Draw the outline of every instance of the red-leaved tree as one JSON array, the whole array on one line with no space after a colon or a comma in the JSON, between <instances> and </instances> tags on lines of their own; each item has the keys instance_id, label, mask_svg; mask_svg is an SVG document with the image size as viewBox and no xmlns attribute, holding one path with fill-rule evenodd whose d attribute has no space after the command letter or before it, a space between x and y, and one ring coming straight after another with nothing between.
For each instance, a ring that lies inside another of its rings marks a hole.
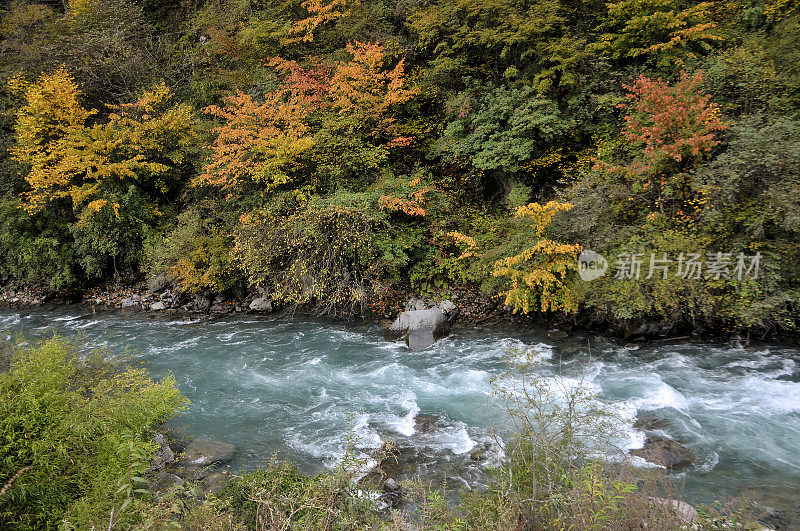
<instances>
[{"instance_id":1,"label":"red-leaved tree","mask_svg":"<svg viewBox=\"0 0 800 531\"><path fill-rule=\"evenodd\" d=\"M644 195L648 199L650 207L662 213L683 218L692 218L704 202L704 192L692 182L689 172L708 155L718 142L716 133L725 129L718 107L701 89L703 73L699 71L692 76L683 71L678 82L671 85L660 79L654 80L640 75L632 85L623 85L628 91L629 103L619 105L627 110L623 135L634 147L635 155L628 164L599 162L596 168L622 176L631 187L632 192Z\"/></svg>"}]
</instances>

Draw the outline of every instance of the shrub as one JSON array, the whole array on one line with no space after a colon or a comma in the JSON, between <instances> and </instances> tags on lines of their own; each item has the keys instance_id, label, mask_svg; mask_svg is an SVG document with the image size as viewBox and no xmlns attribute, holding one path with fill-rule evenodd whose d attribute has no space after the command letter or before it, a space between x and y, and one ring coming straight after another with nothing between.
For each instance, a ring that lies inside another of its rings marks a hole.
<instances>
[{"instance_id":1,"label":"shrub","mask_svg":"<svg viewBox=\"0 0 800 531\"><path fill-rule=\"evenodd\" d=\"M125 357L114 359L100 352L83 353L77 344L56 337L40 343L12 348L10 369L0 376L0 477L8 489L0 499L0 527L16 529L47 529L64 523L65 528L109 527L113 522L126 528L137 520L138 509L146 500L142 476L156 447L147 436L148 429L181 411L186 403L171 375L157 382L149 378L146 370L129 365Z\"/></svg>"},{"instance_id":2,"label":"shrub","mask_svg":"<svg viewBox=\"0 0 800 531\"><path fill-rule=\"evenodd\" d=\"M177 225L163 236L152 239L145 243L146 269L151 277L163 277L177 283L180 289L187 292L195 293L207 288L217 292L222 292L232 287L242 275L235 266L230 255L232 244L231 239L222 230L203 218L197 210L191 209L180 214L177 219Z\"/></svg>"},{"instance_id":3,"label":"shrub","mask_svg":"<svg viewBox=\"0 0 800 531\"><path fill-rule=\"evenodd\" d=\"M343 193L326 199L314 197L304 204L286 209L261 211L245 218L236 236L234 251L238 263L247 276L251 284L271 288L275 299L291 304L316 303L321 312L350 311L362 305L371 286L377 280L383 266L376 239L378 232L386 226L385 214L370 208L371 195Z\"/></svg>"}]
</instances>

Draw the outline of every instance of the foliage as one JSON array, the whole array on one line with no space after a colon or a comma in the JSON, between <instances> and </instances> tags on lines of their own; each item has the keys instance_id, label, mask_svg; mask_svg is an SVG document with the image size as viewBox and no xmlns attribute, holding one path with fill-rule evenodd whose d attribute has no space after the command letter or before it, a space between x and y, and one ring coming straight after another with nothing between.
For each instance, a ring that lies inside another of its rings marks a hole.
<instances>
[{"instance_id":1,"label":"foliage","mask_svg":"<svg viewBox=\"0 0 800 531\"><path fill-rule=\"evenodd\" d=\"M5 198L0 203L0 273L16 279L19 283L43 284L54 289L62 288L75 282L78 262L71 234L65 223L55 213L46 211L32 215L23 210L20 200Z\"/></svg>"},{"instance_id":2,"label":"foliage","mask_svg":"<svg viewBox=\"0 0 800 531\"><path fill-rule=\"evenodd\" d=\"M499 81L518 77L531 78L542 91L556 92L577 82L576 70L584 56L584 40L578 37L580 28L570 27L577 19L582 23L586 17L581 8L592 5L587 2L576 9L574 4L552 0L532 2L519 2L508 0L441 0L415 10L410 16L410 25L419 37L419 45L429 62L427 74L440 84L447 86L458 82L465 74L483 80Z\"/></svg>"},{"instance_id":3,"label":"foliage","mask_svg":"<svg viewBox=\"0 0 800 531\"><path fill-rule=\"evenodd\" d=\"M176 283L182 291L194 293L207 289L220 293L232 287L239 278L239 273L233 264L230 254L232 244L231 239L218 228L201 217L200 211L187 210L178 216L177 225L161 237L153 237L145 244L145 257L146 267L150 275L156 278L160 277Z\"/></svg>"},{"instance_id":4,"label":"foliage","mask_svg":"<svg viewBox=\"0 0 800 531\"><path fill-rule=\"evenodd\" d=\"M700 53L709 51L711 43L722 39L716 32L717 25L714 19L714 2L693 2L681 0L622 0L607 3L608 17L606 22L607 32L601 36L600 48L606 51L615 59L644 57L652 59L660 67L684 67L689 60L696 59Z\"/></svg>"},{"instance_id":5,"label":"foliage","mask_svg":"<svg viewBox=\"0 0 800 531\"><path fill-rule=\"evenodd\" d=\"M600 162L596 168L611 172L618 172L629 184L632 192L646 195L650 208L668 216L690 219L696 217L705 200L703 188L694 188L689 172L719 143L714 133L725 128L715 104L710 102L710 96L701 93L702 71L698 71L693 77L682 71L680 81L672 87L663 81L640 77L632 85L626 86L630 103L625 106L629 111L625 118L624 136L636 151L631 163L625 166Z\"/></svg>"},{"instance_id":6,"label":"foliage","mask_svg":"<svg viewBox=\"0 0 800 531\"><path fill-rule=\"evenodd\" d=\"M186 518L186 524L191 527L213 530L248 529L328 529L332 530L359 529L374 529L381 521L373 502L367 498L358 498L353 482L353 471L343 468L310 476L303 474L291 462L268 462L265 468L237 478L215 499L192 511Z\"/></svg>"},{"instance_id":7,"label":"foliage","mask_svg":"<svg viewBox=\"0 0 800 531\"><path fill-rule=\"evenodd\" d=\"M251 284L271 289L273 299L293 304L316 303L323 312L362 307L382 267L376 236L385 225L385 219L379 212L371 211L364 203L372 198L353 194L341 194L330 198L311 197L308 201L287 210L261 210L245 217L237 231L233 252L239 265L247 276Z\"/></svg>"},{"instance_id":8,"label":"foliage","mask_svg":"<svg viewBox=\"0 0 800 531\"><path fill-rule=\"evenodd\" d=\"M4 458L0 462L0 475L4 483L19 470L26 469L0 500L0 521L4 527L23 529L53 528L65 521L67 528L109 527L109 517L118 525L132 525L138 517L138 509L146 500L143 475L155 446L148 438L148 429L179 412L186 405L173 377L167 377L158 382L151 380L144 369L131 367L124 358L115 359L101 353L82 353L78 345L56 337L40 343L13 347L10 371L0 374L0 396L2 400L0 420L0 446Z\"/></svg>"},{"instance_id":9,"label":"foliage","mask_svg":"<svg viewBox=\"0 0 800 531\"><path fill-rule=\"evenodd\" d=\"M544 233L557 212L571 210L572 204L552 201L544 205L534 203L518 208L515 218L530 218L529 231L535 240L534 244L517 255L501 259L495 265L493 276L506 278L510 283L510 287L505 294L505 304L511 306L514 311L526 314L532 311L557 311L574 312L578 307L573 295L565 283L568 273L577 269L577 255L582 247L578 245L560 243L544 238Z\"/></svg>"},{"instance_id":10,"label":"foliage","mask_svg":"<svg viewBox=\"0 0 800 531\"><path fill-rule=\"evenodd\" d=\"M66 209L69 205L76 219L71 226L84 269L89 275L101 276L111 260L127 264L133 264L148 227L154 226L162 214L160 205L178 186L188 161L187 154L193 136L194 118L188 104L169 105L172 94L163 83L144 93L134 104L110 105L111 113L106 123L89 126L87 122L98 111L85 109L79 104L79 89L69 74L62 70L50 75L43 75L37 83L26 85L18 81L18 88L24 91L25 103L17 113L17 141L12 153L17 161L32 168L25 178L31 188L24 195L24 207L32 215L47 208Z\"/></svg>"},{"instance_id":11,"label":"foliage","mask_svg":"<svg viewBox=\"0 0 800 531\"><path fill-rule=\"evenodd\" d=\"M0 271L16 284L37 283L51 288L111 281L138 282L146 274L175 280L186 291L278 286L279 297L291 303L362 308L373 303L372 286L418 290L475 288L492 297L510 289L510 276L493 276L497 260L516 258L532 245L528 219L507 216L528 203L569 202L574 207L547 227L547 240L590 247L608 256L620 252L660 253L663 249L763 253L767 277L746 283L596 280L590 286L553 272L572 296L565 306L589 319L627 329L637 319L777 330L793 326L798 284L793 140L789 132L800 111L800 26L796 2L784 0L737 2L670 0L449 0L386 2L382 0L216 0L74 0L62 4L17 0L0 10L0 203L6 216L0 227ZM284 221L294 241L319 249L302 248L278 236ZM334 229L352 236L327 251ZM512 267L520 275L540 266L520 263ZM342 207L340 224L324 217Z\"/></svg>"},{"instance_id":12,"label":"foliage","mask_svg":"<svg viewBox=\"0 0 800 531\"><path fill-rule=\"evenodd\" d=\"M548 148L563 139L572 125L571 121L562 116L558 107L554 102L537 94L530 86L493 87L470 81L468 89L457 96L450 104L455 115L444 131L438 147L440 152L456 159L466 160L476 170L491 172L498 176L521 173L546 156Z\"/></svg>"}]
</instances>

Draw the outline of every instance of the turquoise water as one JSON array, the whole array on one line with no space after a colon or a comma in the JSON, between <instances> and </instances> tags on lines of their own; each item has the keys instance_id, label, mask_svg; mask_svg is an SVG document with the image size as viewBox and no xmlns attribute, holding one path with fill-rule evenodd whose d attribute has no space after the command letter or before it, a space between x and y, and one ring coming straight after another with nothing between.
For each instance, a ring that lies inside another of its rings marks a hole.
<instances>
[{"instance_id":1,"label":"turquoise water","mask_svg":"<svg viewBox=\"0 0 800 531\"><path fill-rule=\"evenodd\" d=\"M492 379L506 370L505 357L510 348L530 350L540 363L535 370L545 378L591 386L599 400L616 402L625 414L623 443L630 448L642 444L644 435L631 427L637 413L649 413L664 421L662 432L687 444L698 456L697 464L681 474L689 499L698 503L752 489L755 499L766 505L781 508L797 507L800 489L800 350L775 344L735 349L711 343L654 344L629 349L585 335L552 342L543 330L511 328L480 331L459 329L426 352L410 352L400 343L385 343L379 323L348 323L300 318L288 322L241 316L210 321L137 313L94 314L79 306L43 310L0 310L0 330L29 337L81 334L89 344L134 351L156 377L173 373L192 406L177 422L188 434L236 443L240 450L233 469L254 469L276 454L289 455L308 471L334 465L342 457L350 428L357 448L366 453L388 439L414 450L414 471L430 478L442 473L468 486L480 485L484 467L503 455L492 430L503 418L492 402ZM470 460L469 452L478 446L489 448L484 461ZM436 417L434 428L415 429L415 419Z\"/></svg>"}]
</instances>

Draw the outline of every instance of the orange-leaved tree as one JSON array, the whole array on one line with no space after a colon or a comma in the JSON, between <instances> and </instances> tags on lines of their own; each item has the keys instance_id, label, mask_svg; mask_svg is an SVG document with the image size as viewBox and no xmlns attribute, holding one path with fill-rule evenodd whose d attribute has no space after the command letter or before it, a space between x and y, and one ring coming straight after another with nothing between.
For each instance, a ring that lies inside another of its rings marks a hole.
<instances>
[{"instance_id":1,"label":"orange-leaved tree","mask_svg":"<svg viewBox=\"0 0 800 531\"><path fill-rule=\"evenodd\" d=\"M626 164L599 162L597 168L622 176L634 192L643 195L651 209L680 219L691 219L702 206L706 194L690 179L690 171L701 161L705 159L719 142L716 133L725 129L718 107L701 89L703 73L699 71L692 76L683 71L678 82L671 85L660 79L655 80L640 75L632 85L627 85L629 103L621 105L628 111L622 135L637 149L632 161Z\"/></svg>"},{"instance_id":2,"label":"orange-leaved tree","mask_svg":"<svg viewBox=\"0 0 800 531\"><path fill-rule=\"evenodd\" d=\"M289 37L283 40L285 44L290 44L298 42L312 42L314 39L314 31L319 27L330 22L333 22L348 15L353 4L357 4L357 0L304 0L300 5L307 10L310 16L304 19L294 22L289 30Z\"/></svg>"},{"instance_id":3,"label":"orange-leaved tree","mask_svg":"<svg viewBox=\"0 0 800 531\"><path fill-rule=\"evenodd\" d=\"M401 59L393 68L389 69L387 63L390 58L381 44L355 42L346 46L352 57L351 61L339 63L331 79L329 91L330 102L334 111L349 118L348 122L355 127L364 126L372 135L393 134L395 125L391 112L392 108L409 100L417 94L416 88L408 88L405 77L405 60ZM392 137L393 143L398 143L398 138Z\"/></svg>"},{"instance_id":4,"label":"orange-leaved tree","mask_svg":"<svg viewBox=\"0 0 800 531\"><path fill-rule=\"evenodd\" d=\"M388 55L381 45L356 43L347 46L352 58L327 68L315 60L305 67L279 58L271 59L270 64L280 76L280 86L259 103L252 96L241 93L227 98L224 106L210 106L204 111L224 121L213 130L217 136L212 146L212 160L193 184L215 186L230 193L248 184L255 184L254 189L261 193L270 192L324 166L334 166L342 154L335 148L346 142L370 143L363 153L346 153L366 167L376 167L376 160L383 160L390 148L407 143L408 139L398 135L392 113L394 106L409 100L416 92L406 86L403 60L392 68L387 67ZM316 147L314 155L306 153Z\"/></svg>"},{"instance_id":5,"label":"orange-leaved tree","mask_svg":"<svg viewBox=\"0 0 800 531\"><path fill-rule=\"evenodd\" d=\"M573 204L551 201L546 204L532 203L518 208L514 217L528 221L535 241L531 247L516 255L498 260L494 265L493 276L507 279L510 284L509 289L504 292L506 305L510 306L515 313L519 312L527 314L533 311L556 311L573 312L577 310L577 299L566 283L569 272L577 270L577 255L581 250L581 246L577 245L561 243L545 238L543 234L558 212L570 210Z\"/></svg>"},{"instance_id":6,"label":"orange-leaved tree","mask_svg":"<svg viewBox=\"0 0 800 531\"><path fill-rule=\"evenodd\" d=\"M203 111L224 121L212 131L217 135L212 147L212 158L202 174L193 181L195 185L215 186L229 192L248 183L256 183L265 191L270 191L291 181L295 171L300 165L299 157L314 145L307 120L308 116L318 108L325 90L325 70L321 68L304 69L294 62L274 59L270 63L284 78L278 89L266 95L264 103L258 103L251 95L240 93L226 98L224 106L211 105Z\"/></svg>"}]
</instances>

